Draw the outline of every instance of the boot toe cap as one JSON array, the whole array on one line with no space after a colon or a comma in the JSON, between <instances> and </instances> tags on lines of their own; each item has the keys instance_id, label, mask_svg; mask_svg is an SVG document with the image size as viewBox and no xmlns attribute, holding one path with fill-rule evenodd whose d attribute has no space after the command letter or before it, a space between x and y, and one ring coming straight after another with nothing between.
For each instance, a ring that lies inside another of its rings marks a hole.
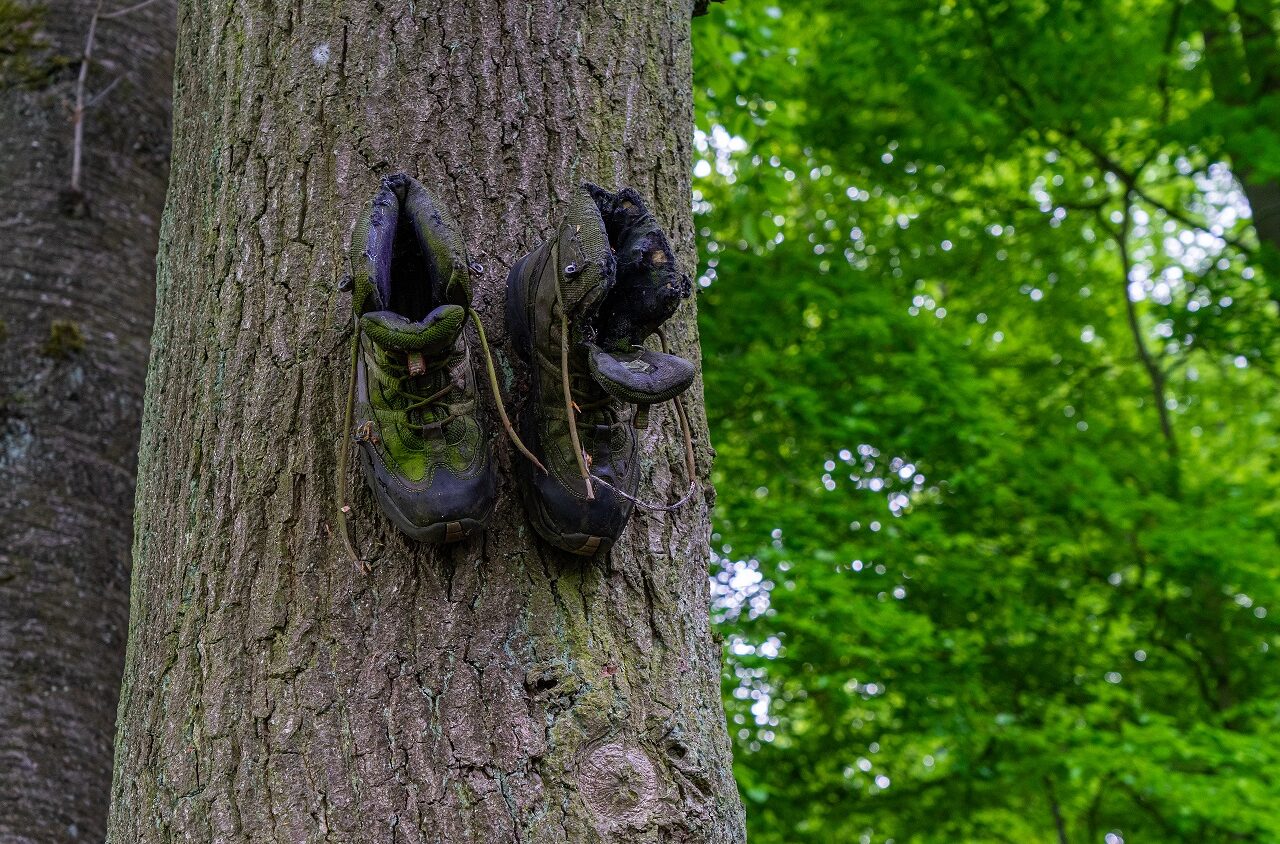
<instances>
[{"instance_id":1,"label":"boot toe cap","mask_svg":"<svg viewBox=\"0 0 1280 844\"><path fill-rule=\"evenodd\" d=\"M481 528L493 509L496 493L496 482L490 461L485 460L481 470L461 475L445 467L439 467L422 482L412 482L399 475L368 449L361 449L367 478L383 512L405 533L416 540L430 542L447 542L462 539Z\"/></svg>"}]
</instances>

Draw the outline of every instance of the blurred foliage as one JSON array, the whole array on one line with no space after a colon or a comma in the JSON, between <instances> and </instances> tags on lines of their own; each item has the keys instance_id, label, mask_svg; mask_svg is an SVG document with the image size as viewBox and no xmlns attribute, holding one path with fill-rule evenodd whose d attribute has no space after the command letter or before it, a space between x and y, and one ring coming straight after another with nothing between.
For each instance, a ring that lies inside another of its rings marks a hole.
<instances>
[{"instance_id":1,"label":"blurred foliage","mask_svg":"<svg viewBox=\"0 0 1280 844\"><path fill-rule=\"evenodd\" d=\"M877 3L804 0L774 6L734 0L694 23L698 119L695 209L700 230L700 314L718 488L712 586L726 647L725 697L753 844L873 842L1204 842L1280 840L1280 630L1280 392L1277 252L1248 206L1280 181L1280 94L1274 73L1280 10L1273 0L881 0Z\"/></svg>"}]
</instances>

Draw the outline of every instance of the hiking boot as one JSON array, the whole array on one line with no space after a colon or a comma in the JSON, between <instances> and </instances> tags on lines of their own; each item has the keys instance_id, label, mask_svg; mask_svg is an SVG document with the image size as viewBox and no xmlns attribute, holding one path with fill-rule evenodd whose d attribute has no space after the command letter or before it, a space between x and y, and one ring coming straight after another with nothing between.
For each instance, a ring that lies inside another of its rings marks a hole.
<instances>
[{"instance_id":1,"label":"hiking boot","mask_svg":"<svg viewBox=\"0 0 1280 844\"><path fill-rule=\"evenodd\" d=\"M424 186L405 174L386 176L365 217L358 223L351 242L353 309L358 325L353 387L354 415L349 407L348 423L359 450L365 478L383 512L408 536L427 542L454 542L479 531L494 507L496 487L490 440L480 420L472 362L463 331L470 308L471 291L468 260L455 226Z\"/></svg>"},{"instance_id":2,"label":"hiking boot","mask_svg":"<svg viewBox=\"0 0 1280 844\"><path fill-rule=\"evenodd\" d=\"M528 392L517 421L520 438L546 469L518 460L519 481L528 514L537 532L552 545L575 554L590 555L612 546L631 514L639 480L636 429L646 422L649 405L675 398L692 384L695 366L681 358L641 346L690 294L690 279L679 272L667 238L634 189L626 188L615 194L586 183L572 197L564 220L553 237L514 265L508 276L507 321L514 348L524 366ZM692 470L687 425L681 413L686 439L687 468Z\"/></svg>"}]
</instances>

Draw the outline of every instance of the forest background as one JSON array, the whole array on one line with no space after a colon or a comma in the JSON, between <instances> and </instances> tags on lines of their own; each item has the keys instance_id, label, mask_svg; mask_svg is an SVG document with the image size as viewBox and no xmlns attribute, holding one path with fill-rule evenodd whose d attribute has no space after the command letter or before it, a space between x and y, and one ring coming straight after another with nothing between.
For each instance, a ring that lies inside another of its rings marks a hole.
<instances>
[{"instance_id":1,"label":"forest background","mask_svg":"<svg viewBox=\"0 0 1280 844\"><path fill-rule=\"evenodd\" d=\"M718 6L695 27L700 313L717 484L713 576L727 659L724 689L752 842L1196 842L1280 840L1280 666L1276 666L1280 482L1277 362L1280 222L1280 6L1269 0L928 0L806 2Z\"/></svg>"},{"instance_id":2,"label":"forest background","mask_svg":"<svg viewBox=\"0 0 1280 844\"><path fill-rule=\"evenodd\" d=\"M754 844L933 842L1270 842L1280 840L1280 668L1277 664L1280 544L1280 5L1274 0L808 0L774 4L729 1L693 23L698 315L717 495L710 569L714 620L725 649L723 688L738 781ZM17 86L72 82L73 55L54 68L32 67L25 57L41 44L29 5L0 0L0 81ZM163 179L165 105L128 85L93 97L126 97L155 144L118 149L151 164L128 173L157 206ZM40 353L42 372L83 351L83 338L68 328ZM109 617L90 633L122 654L123 618ZM139 63L168 61L139 22ZM90 693L114 689L118 665L106 659ZM127 524L116 524L103 547L127 549ZM83 20L50 20L50 26L83 37ZM118 212L123 199L105 189L99 211ZM26 359L3 373L18 384L30 375ZM143 341L127 370L140 387ZM4 406L7 437L23 420ZM131 476L107 481L131 493Z\"/></svg>"}]
</instances>

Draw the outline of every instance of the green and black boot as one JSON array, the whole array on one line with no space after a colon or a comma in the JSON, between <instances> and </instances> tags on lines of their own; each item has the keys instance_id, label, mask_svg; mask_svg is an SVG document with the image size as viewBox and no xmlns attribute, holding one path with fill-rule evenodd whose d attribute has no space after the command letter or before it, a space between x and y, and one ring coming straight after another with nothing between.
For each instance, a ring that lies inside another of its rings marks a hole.
<instances>
[{"instance_id":1,"label":"green and black boot","mask_svg":"<svg viewBox=\"0 0 1280 844\"><path fill-rule=\"evenodd\" d=\"M464 333L472 296L468 260L456 227L424 186L405 174L386 176L366 215L353 232L350 251L353 312L358 323L347 425L358 446L365 477L382 510L405 534L424 542L454 542L480 530L494 507L496 486L490 438L481 422L471 358Z\"/></svg>"},{"instance_id":2,"label":"green and black boot","mask_svg":"<svg viewBox=\"0 0 1280 844\"><path fill-rule=\"evenodd\" d=\"M680 273L667 238L636 192L627 187L615 194L584 183L571 200L564 220L552 238L516 263L508 277L508 326L516 353L524 365L528 393L518 417L519 435L541 464L519 461L519 480L526 508L536 531L551 544L575 554L590 555L612 546L631 514L639 480L636 428L646 425L649 405L674 399L693 383L694 365L676 356L642 347L690 293L689 278ZM692 488L692 449L682 411L686 458Z\"/></svg>"}]
</instances>

